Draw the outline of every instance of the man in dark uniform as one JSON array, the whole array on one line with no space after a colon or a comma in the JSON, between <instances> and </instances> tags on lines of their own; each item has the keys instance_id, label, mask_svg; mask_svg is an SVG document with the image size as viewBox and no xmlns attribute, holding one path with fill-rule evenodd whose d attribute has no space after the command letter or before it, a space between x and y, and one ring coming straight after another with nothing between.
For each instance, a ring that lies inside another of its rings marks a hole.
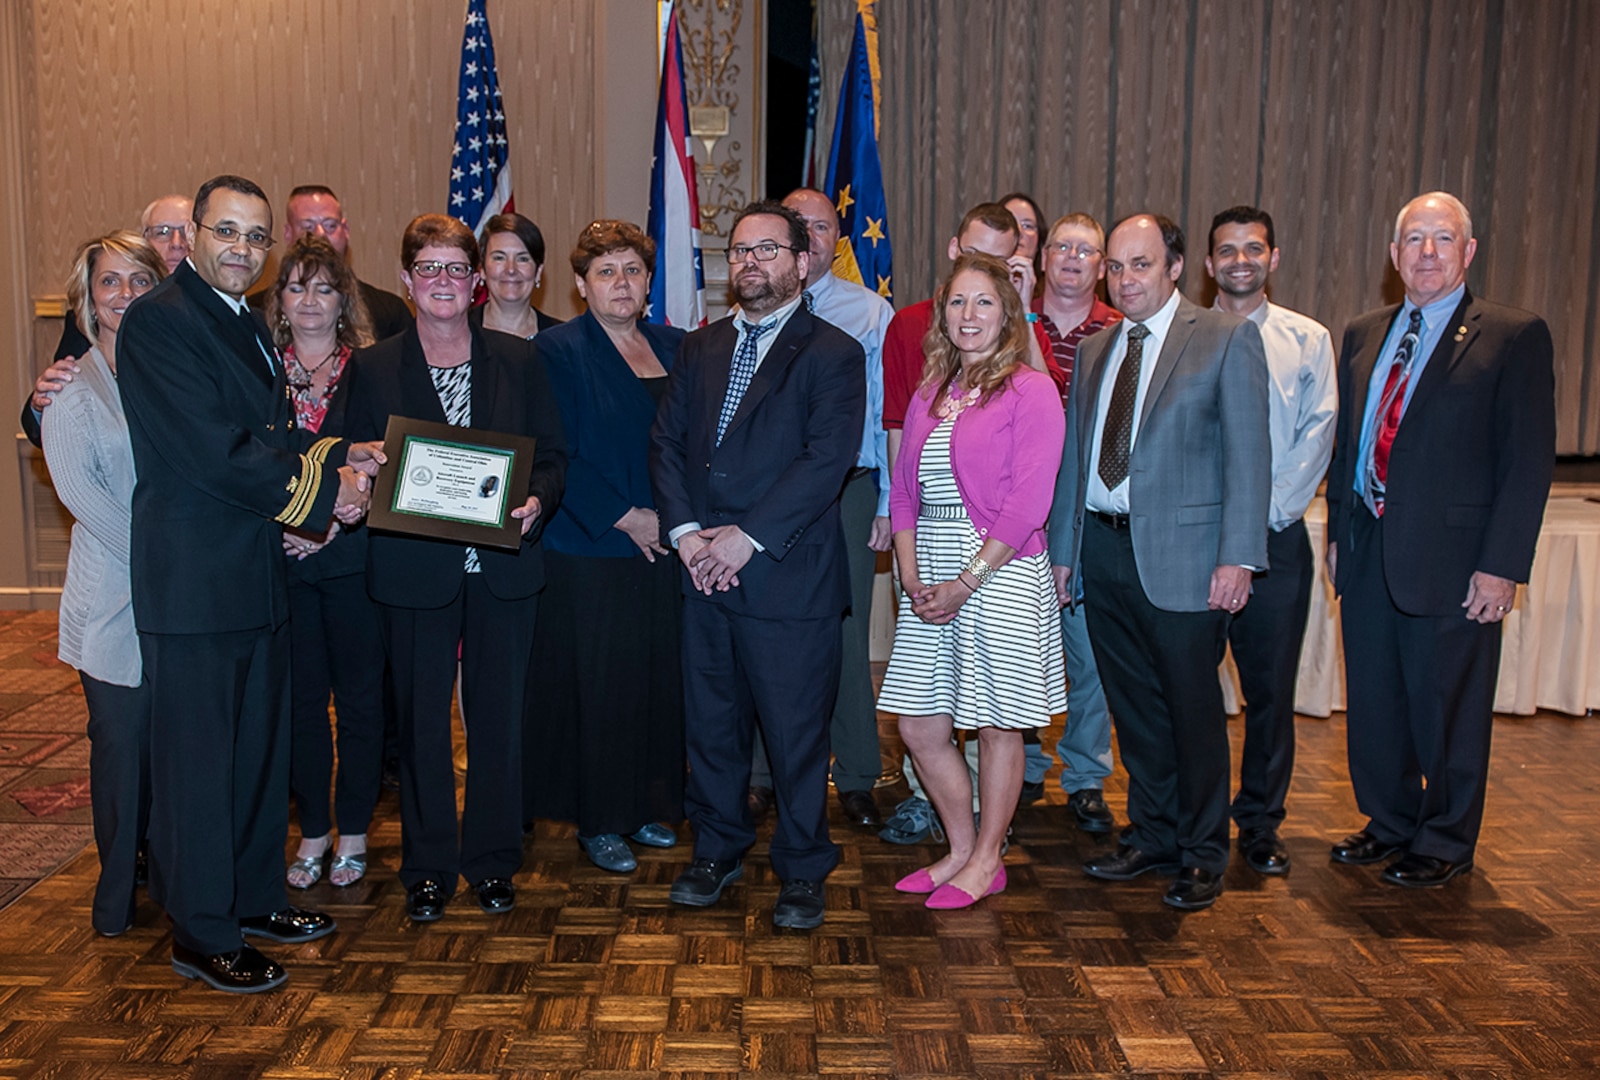
<instances>
[{"instance_id":1,"label":"man in dark uniform","mask_svg":"<svg viewBox=\"0 0 1600 1080\"><path fill-rule=\"evenodd\" d=\"M259 186L238 176L218 176L199 188L189 229L190 258L128 311L119 335L119 380L138 477L133 499L130 564L135 618L154 701L152 731L151 891L174 921L173 968L223 991L254 992L282 985L283 968L243 942L241 933L289 943L313 940L334 931L331 917L288 907L284 890L284 845L287 831L288 647L283 525L324 529L331 515L353 522L366 507L366 479L382 458L380 447L313 438L295 426L282 366L260 317L244 305L243 294L261 273L271 241L271 208Z\"/></svg>"}]
</instances>

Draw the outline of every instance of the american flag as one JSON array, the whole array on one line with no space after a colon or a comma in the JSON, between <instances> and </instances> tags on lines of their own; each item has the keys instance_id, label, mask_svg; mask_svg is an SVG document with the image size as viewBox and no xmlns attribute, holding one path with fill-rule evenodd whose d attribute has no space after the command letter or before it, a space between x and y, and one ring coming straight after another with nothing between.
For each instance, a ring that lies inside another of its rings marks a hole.
<instances>
[{"instance_id":1,"label":"american flag","mask_svg":"<svg viewBox=\"0 0 1600 1080\"><path fill-rule=\"evenodd\" d=\"M514 210L507 132L485 0L468 0L461 54L457 112L450 175L449 213L463 221L477 235L489 216Z\"/></svg>"}]
</instances>

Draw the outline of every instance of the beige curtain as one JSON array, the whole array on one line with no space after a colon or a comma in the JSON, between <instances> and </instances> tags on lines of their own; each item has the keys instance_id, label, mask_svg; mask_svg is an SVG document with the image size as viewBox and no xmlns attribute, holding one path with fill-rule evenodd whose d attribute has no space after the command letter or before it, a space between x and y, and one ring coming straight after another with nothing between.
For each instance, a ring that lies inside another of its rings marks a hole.
<instances>
[{"instance_id":1,"label":"beige curtain","mask_svg":"<svg viewBox=\"0 0 1600 1080\"><path fill-rule=\"evenodd\" d=\"M1395 212L1410 195L1439 186L1455 192L1471 207L1480 246L1468 283L1484 297L1536 311L1549 321L1556 345L1559 450L1600 454L1600 379L1596 319L1600 309L1600 3L1578 0L878 0L884 105L881 132L899 305L929 296L946 264L945 245L966 206L1016 188L1030 191L1050 216L1085 210L1106 222L1143 208L1164 212L1184 225L1191 244L1184 290L1198 300L1210 299L1202 263L1211 215L1238 202L1258 204L1274 214L1283 261L1273 289L1276 300L1321 319L1338 336L1352 315L1398 297L1398 283L1386 255ZM854 17L855 0L821 0L825 105L820 138L827 140Z\"/></svg>"}]
</instances>

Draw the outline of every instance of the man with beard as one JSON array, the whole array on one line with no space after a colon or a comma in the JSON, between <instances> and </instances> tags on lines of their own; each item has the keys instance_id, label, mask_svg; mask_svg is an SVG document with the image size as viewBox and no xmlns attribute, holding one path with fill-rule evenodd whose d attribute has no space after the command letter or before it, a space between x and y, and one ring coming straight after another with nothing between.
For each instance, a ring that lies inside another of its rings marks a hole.
<instances>
[{"instance_id":1,"label":"man with beard","mask_svg":"<svg viewBox=\"0 0 1600 1080\"><path fill-rule=\"evenodd\" d=\"M1218 287L1214 308L1252 321L1260 330L1268 367L1269 431L1272 449L1272 489L1267 538L1269 570L1253 574L1251 600L1230 622L1228 634L1245 698L1245 731L1238 791L1231 810L1239 830L1238 849L1253 870L1277 876L1289 872L1290 856L1278 835L1293 770L1295 745L1294 690L1314 577L1313 554L1303 518L1332 456L1337 400L1332 339L1322 323L1267 300L1266 283L1280 262L1271 215L1253 206L1236 206L1218 213L1212 223L1206 269Z\"/></svg>"},{"instance_id":2,"label":"man with beard","mask_svg":"<svg viewBox=\"0 0 1600 1080\"><path fill-rule=\"evenodd\" d=\"M759 716L777 796L778 820L769 851L783 886L772 916L777 927L811 930L824 921L823 880L839 860L826 821L830 720L841 674L841 616L850 601L848 565L839 507L840 493L860 447L865 413L864 353L858 341L806 311L800 301L810 259L806 224L797 212L776 202L758 202L742 210L731 231L728 259L740 312L685 337L652 432L650 470L661 522L684 567L683 658L689 767L685 804L695 832L694 862L671 887L672 902L702 908L716 903L725 886L742 876L742 857L756 837L747 800L755 720Z\"/></svg>"}]
</instances>

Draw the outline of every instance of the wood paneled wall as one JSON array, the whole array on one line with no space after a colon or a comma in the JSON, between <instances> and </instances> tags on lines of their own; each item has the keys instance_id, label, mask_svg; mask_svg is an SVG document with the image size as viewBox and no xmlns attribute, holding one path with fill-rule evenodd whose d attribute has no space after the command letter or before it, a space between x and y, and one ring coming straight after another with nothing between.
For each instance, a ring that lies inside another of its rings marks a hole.
<instances>
[{"instance_id":1,"label":"wood paneled wall","mask_svg":"<svg viewBox=\"0 0 1600 1080\"><path fill-rule=\"evenodd\" d=\"M288 190L300 182L325 182L339 192L351 224L353 259L363 278L396 291L399 238L412 215L445 207L464 7L458 0L418 0L18 0L29 7L31 85L30 242L38 293L58 292L74 245L87 235L134 222L148 199L167 192L192 192L207 176L229 170L261 182L280 216ZM563 317L576 311L564 258L580 227L602 212L643 218L650 154L648 132L655 101L654 63L604 64L605 19L634 11L643 40L653 39L653 0L604 3L597 0L496 0L490 13L507 116L518 209L542 225L553 258L540 305ZM640 175L628 205L603 206L604 178L598 174L603 109L596 71L630 86L646 132L628 160L613 154L607 164Z\"/></svg>"},{"instance_id":2,"label":"wood paneled wall","mask_svg":"<svg viewBox=\"0 0 1600 1080\"><path fill-rule=\"evenodd\" d=\"M882 146L899 304L929 295L946 266L945 245L966 207L1015 188L1030 191L1051 217L1081 209L1107 222L1144 208L1164 212L1185 226L1191 251L1183 287L1195 299L1210 298L1202 263L1212 214L1243 201L1273 213L1284 260L1274 280L1274 297L1325 322L1337 337L1351 316L1400 295L1387 252L1395 213L1409 196L1438 187L1457 193L1472 210L1480 247L1468 284L1487 298L1536 311L1548 319L1556 341L1559 449L1600 454L1600 174L1600 3L1574 0L878 0L883 77ZM854 15L855 0L822 0L826 140Z\"/></svg>"}]
</instances>

